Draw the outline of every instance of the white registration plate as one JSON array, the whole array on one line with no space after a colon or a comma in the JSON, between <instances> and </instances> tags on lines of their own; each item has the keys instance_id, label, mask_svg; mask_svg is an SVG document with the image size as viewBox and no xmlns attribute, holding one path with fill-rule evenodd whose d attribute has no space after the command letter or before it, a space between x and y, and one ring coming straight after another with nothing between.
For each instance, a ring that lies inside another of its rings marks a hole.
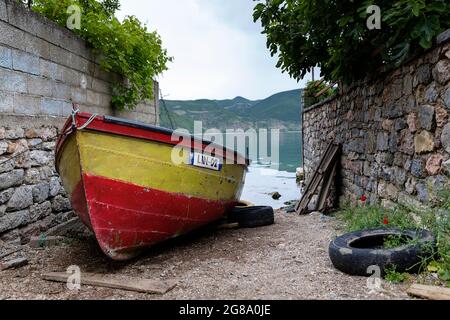
<instances>
[{"instance_id":1,"label":"white registration plate","mask_svg":"<svg viewBox=\"0 0 450 320\"><path fill-rule=\"evenodd\" d=\"M200 153L194 152L195 153L191 153L190 164L194 166L210 169L210 170L221 171L222 167L222 165L219 158L218 158Z\"/></svg>"}]
</instances>

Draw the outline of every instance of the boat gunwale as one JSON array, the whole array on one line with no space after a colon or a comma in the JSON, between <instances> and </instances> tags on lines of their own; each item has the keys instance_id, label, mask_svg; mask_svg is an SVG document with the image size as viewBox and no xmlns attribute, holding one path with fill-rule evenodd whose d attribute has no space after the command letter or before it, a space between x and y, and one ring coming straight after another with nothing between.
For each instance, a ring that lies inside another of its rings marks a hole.
<instances>
[{"instance_id":1,"label":"boat gunwale","mask_svg":"<svg viewBox=\"0 0 450 320\"><path fill-rule=\"evenodd\" d=\"M147 132L158 133L170 137L175 133L175 131L167 128L147 124L140 122L109 116L96 116L93 121L83 130L100 132L129 137L176 146L180 143L175 141L167 141L159 140L148 137L139 136L122 132L117 132L112 130L90 127L91 124L97 121L114 126L130 128ZM233 155L233 161L240 159L244 159L246 164L232 163L235 165L243 165L247 168L251 161L238 152L230 149L223 146L207 140L197 138L190 134L176 133L179 138L189 139L191 143L190 149L195 151L195 142L201 142L202 153L206 147L212 147L223 152L222 158L228 159L227 154L232 153ZM68 132L69 128L73 126L72 117L69 117L63 127L59 136L55 150L55 165L58 172L60 153L68 137L72 134L76 133L77 129ZM92 115L92 114L84 112L80 112L75 115L76 127L78 127L85 124Z\"/></svg>"}]
</instances>

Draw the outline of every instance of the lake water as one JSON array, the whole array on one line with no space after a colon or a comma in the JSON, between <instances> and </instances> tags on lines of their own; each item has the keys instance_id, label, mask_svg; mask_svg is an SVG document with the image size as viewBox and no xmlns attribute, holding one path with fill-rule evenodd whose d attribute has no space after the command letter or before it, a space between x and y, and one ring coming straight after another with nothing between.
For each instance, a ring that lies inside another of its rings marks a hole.
<instances>
[{"instance_id":1,"label":"lake water","mask_svg":"<svg viewBox=\"0 0 450 320\"><path fill-rule=\"evenodd\" d=\"M271 206L277 209L285 206L283 203L294 200L299 200L300 196L300 189L296 182L296 169L302 166L301 159L301 132L281 132L280 137L279 164L269 164L262 158L260 162L252 163L246 177L243 193L241 199L249 201L257 205L266 205ZM272 192L279 192L282 196L278 201L272 198Z\"/></svg>"},{"instance_id":2,"label":"lake water","mask_svg":"<svg viewBox=\"0 0 450 320\"><path fill-rule=\"evenodd\" d=\"M279 156L277 160L270 159L273 157L271 147L272 144L270 134L268 137L267 155L260 155L265 152L259 150L258 156L253 160L246 177L243 192L241 199L249 201L257 205L264 205L271 206L277 209L285 206L285 202L300 199L300 189L296 182L296 169L302 166L301 159L302 146L301 143L301 131L292 131L290 132L280 132L279 139ZM271 195L275 192L280 193L282 197L278 200L274 200ZM230 136L225 134L224 139L225 143ZM206 138L211 138L205 135Z\"/></svg>"}]
</instances>

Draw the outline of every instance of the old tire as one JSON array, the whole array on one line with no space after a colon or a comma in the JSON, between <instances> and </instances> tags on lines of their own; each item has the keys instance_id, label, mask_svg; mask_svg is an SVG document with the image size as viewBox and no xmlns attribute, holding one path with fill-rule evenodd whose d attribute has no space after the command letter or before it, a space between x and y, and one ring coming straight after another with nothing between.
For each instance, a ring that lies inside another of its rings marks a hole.
<instances>
[{"instance_id":1,"label":"old tire","mask_svg":"<svg viewBox=\"0 0 450 320\"><path fill-rule=\"evenodd\" d=\"M228 218L229 222L239 223L239 226L243 228L252 228L271 225L274 224L274 211L272 207L266 206L250 206L246 207L234 207L228 214Z\"/></svg>"},{"instance_id":2,"label":"old tire","mask_svg":"<svg viewBox=\"0 0 450 320\"><path fill-rule=\"evenodd\" d=\"M416 273L420 271L421 263L424 258L428 258L434 254L436 247L436 242L435 238L431 232L424 230L401 230L393 228L379 228L377 229L359 231L346 234L333 240L329 247L329 255L334 266L339 270L349 275L370 276L373 274L374 270L372 266L378 266L382 276L384 276L386 268L394 266L397 272L403 272ZM410 244L392 249L382 249L385 238L391 235L396 235L410 239L416 240Z\"/></svg>"}]
</instances>

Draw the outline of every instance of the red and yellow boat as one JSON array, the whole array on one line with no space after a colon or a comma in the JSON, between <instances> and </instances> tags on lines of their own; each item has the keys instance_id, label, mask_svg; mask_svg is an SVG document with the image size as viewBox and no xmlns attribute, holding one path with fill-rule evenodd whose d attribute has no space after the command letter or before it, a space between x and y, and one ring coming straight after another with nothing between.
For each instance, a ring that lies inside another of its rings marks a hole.
<instances>
[{"instance_id":1,"label":"red and yellow boat","mask_svg":"<svg viewBox=\"0 0 450 320\"><path fill-rule=\"evenodd\" d=\"M106 255L115 260L125 260L134 257L144 249L161 241L181 235L219 219L223 217L227 210L237 204L242 191L248 160L239 154L223 147L215 146L209 142L195 139L190 136L176 135L170 130L137 122L106 116L100 116L76 112L66 122L56 148L56 165L65 189L68 193L74 210L85 224L93 231L101 248ZM174 154L178 154L179 159L174 162Z\"/></svg>"}]
</instances>

